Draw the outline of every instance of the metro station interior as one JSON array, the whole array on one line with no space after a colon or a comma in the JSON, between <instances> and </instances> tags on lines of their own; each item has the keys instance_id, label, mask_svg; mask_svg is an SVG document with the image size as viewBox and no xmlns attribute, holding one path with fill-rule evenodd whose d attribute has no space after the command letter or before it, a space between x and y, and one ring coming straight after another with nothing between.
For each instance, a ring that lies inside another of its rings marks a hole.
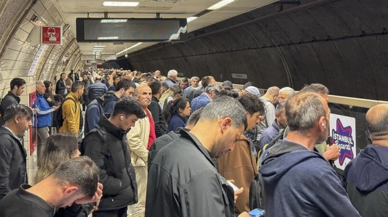
<instances>
[{"instance_id":1,"label":"metro station interior","mask_svg":"<svg viewBox=\"0 0 388 217\"><path fill-rule=\"evenodd\" d=\"M125 1L119 0L115 6L104 6L107 1L99 0L0 0L0 98L8 93L10 81L19 76L27 81L27 87L21 98L21 104L29 104L31 94L35 94L35 82L39 80L48 80L55 84L61 74L90 68L99 68L133 70L148 72L160 70L164 76L171 69L177 70L179 77L205 76L210 75L220 82L227 80L238 86L250 81L263 91L272 86L284 87L288 86L298 90L311 83L321 83L328 87L332 113L354 118L357 146L357 153L365 147L369 137L365 132L365 110L377 104L388 104L388 92L386 88L388 81L388 0L292 0L288 1L276 0L230 0L224 6L212 8L220 0L133 0L139 4L124 6ZM187 19L187 32L184 40L143 41L120 40L84 42L77 40L76 18L124 19ZM43 26L60 26L62 32L60 45L41 44ZM36 158L28 154L29 171L34 171L36 166ZM30 144L32 137L26 136L23 141L28 152L32 153L34 149Z\"/></svg>"}]
</instances>

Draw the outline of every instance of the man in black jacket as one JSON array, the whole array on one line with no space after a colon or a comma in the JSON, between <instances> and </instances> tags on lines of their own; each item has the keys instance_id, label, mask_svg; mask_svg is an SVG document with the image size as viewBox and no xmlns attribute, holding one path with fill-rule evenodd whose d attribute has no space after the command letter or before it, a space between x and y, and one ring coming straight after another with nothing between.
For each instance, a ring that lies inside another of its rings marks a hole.
<instances>
[{"instance_id":1,"label":"man in black jacket","mask_svg":"<svg viewBox=\"0 0 388 217\"><path fill-rule=\"evenodd\" d=\"M10 90L6 96L2 99L0 107L0 112L1 116L0 121L0 126L4 124L4 119L3 119L6 108L11 105L18 104L20 103L20 96L24 91L26 87L26 81L23 79L19 78L15 78L11 80L10 85Z\"/></svg>"},{"instance_id":2,"label":"man in black jacket","mask_svg":"<svg viewBox=\"0 0 388 217\"><path fill-rule=\"evenodd\" d=\"M24 105L16 104L8 107L5 111L4 116L5 124L0 129L0 136L1 140L0 151L0 201L9 192L17 188L22 184L27 182L26 159L27 155L19 136L24 134L31 124L32 112L30 108Z\"/></svg>"},{"instance_id":3,"label":"man in black jacket","mask_svg":"<svg viewBox=\"0 0 388 217\"><path fill-rule=\"evenodd\" d=\"M220 176L213 162L212 158L217 158L234 149L234 143L239 139L247 125L247 120L246 111L237 100L226 96L221 96L209 103L203 110L199 120L195 126L190 131L180 130L180 137L161 149L157 154L151 164L147 186L146 217L168 217L205 216L230 217L234 216L234 195L233 191L225 179ZM240 216L249 216L246 212Z\"/></svg>"},{"instance_id":4,"label":"man in black jacket","mask_svg":"<svg viewBox=\"0 0 388 217\"><path fill-rule=\"evenodd\" d=\"M66 85L66 81L65 83L66 78L66 74L65 73L61 73L60 78L57 82L56 84L56 88L55 93L60 95L64 97L66 97L67 93L68 93L67 89L71 88L67 86Z\"/></svg>"},{"instance_id":5,"label":"man in black jacket","mask_svg":"<svg viewBox=\"0 0 388 217\"><path fill-rule=\"evenodd\" d=\"M90 157L100 169L100 182L104 185L103 195L97 211L93 213L94 217L127 217L127 206L137 202L137 187L135 173L134 169L131 163L131 159L127 143L126 134L139 118L144 118L145 116L143 109L137 101L131 98L123 98L116 103L114 110L109 119L102 117L98 123L97 127L90 131L86 136L82 144L82 150L83 154Z\"/></svg>"},{"instance_id":6,"label":"man in black jacket","mask_svg":"<svg viewBox=\"0 0 388 217\"><path fill-rule=\"evenodd\" d=\"M155 125L155 130L156 136L157 138L165 134L166 134L167 129L166 124L162 117L162 112L161 108L159 104L159 99L161 95L162 91L162 86L161 82L157 81L154 81L149 84L150 89L151 87L152 95L152 99L151 103L148 107L152 115Z\"/></svg>"}]
</instances>

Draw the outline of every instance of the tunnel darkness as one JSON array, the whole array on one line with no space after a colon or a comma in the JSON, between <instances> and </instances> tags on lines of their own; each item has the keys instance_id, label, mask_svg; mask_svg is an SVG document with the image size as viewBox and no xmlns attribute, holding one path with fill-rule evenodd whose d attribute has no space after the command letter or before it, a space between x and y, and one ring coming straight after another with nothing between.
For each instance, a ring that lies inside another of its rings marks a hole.
<instances>
[{"instance_id":1,"label":"tunnel darkness","mask_svg":"<svg viewBox=\"0 0 388 217\"><path fill-rule=\"evenodd\" d=\"M289 86L299 90L306 84L317 82L329 87L331 94L381 100L388 100L388 92L384 91L387 82L388 56L386 49L388 45L387 29L388 17L388 1L382 0L367 1L357 0L320 0L316 1L300 0L301 5L285 4L279 13L279 4L272 4L190 33L189 40L183 43L163 44L158 44L131 54L128 58L134 69L145 71L161 69L164 76L172 67L187 77L195 75L201 76L212 75L218 80L230 80L234 83L244 83L252 80L258 87L265 88L275 85L282 87ZM242 78L245 74L247 79Z\"/></svg>"}]
</instances>

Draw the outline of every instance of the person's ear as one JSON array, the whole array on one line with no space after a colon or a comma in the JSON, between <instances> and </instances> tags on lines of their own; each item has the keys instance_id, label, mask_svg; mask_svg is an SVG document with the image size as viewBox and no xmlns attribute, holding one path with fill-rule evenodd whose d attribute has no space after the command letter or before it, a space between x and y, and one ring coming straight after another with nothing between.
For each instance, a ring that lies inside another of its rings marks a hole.
<instances>
[{"instance_id":1,"label":"person's ear","mask_svg":"<svg viewBox=\"0 0 388 217\"><path fill-rule=\"evenodd\" d=\"M78 191L78 187L74 186L69 186L65 188L64 187L63 194L64 196L68 196L73 194L77 192Z\"/></svg>"},{"instance_id":2,"label":"person's ear","mask_svg":"<svg viewBox=\"0 0 388 217\"><path fill-rule=\"evenodd\" d=\"M232 123L232 119L229 117L225 118L221 121L221 132L224 133L230 126L231 128Z\"/></svg>"},{"instance_id":3,"label":"person's ear","mask_svg":"<svg viewBox=\"0 0 388 217\"><path fill-rule=\"evenodd\" d=\"M325 131L327 126L326 125L326 118L322 116L322 118L321 116L318 122L318 127L320 130L321 131Z\"/></svg>"}]
</instances>

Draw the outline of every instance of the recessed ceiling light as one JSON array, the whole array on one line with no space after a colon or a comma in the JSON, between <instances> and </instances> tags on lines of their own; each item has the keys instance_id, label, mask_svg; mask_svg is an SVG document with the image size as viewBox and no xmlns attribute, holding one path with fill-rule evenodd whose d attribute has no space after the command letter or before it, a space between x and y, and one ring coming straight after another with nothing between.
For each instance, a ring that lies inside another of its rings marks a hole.
<instances>
[{"instance_id":1,"label":"recessed ceiling light","mask_svg":"<svg viewBox=\"0 0 388 217\"><path fill-rule=\"evenodd\" d=\"M94 45L94 48L105 48L105 45Z\"/></svg>"},{"instance_id":2,"label":"recessed ceiling light","mask_svg":"<svg viewBox=\"0 0 388 217\"><path fill-rule=\"evenodd\" d=\"M124 2L108 1L103 1L103 6L110 6L125 7L135 7L139 5L139 2Z\"/></svg>"},{"instance_id":3,"label":"recessed ceiling light","mask_svg":"<svg viewBox=\"0 0 388 217\"><path fill-rule=\"evenodd\" d=\"M98 37L97 40L110 40L119 39L119 37L117 36L110 36L108 37Z\"/></svg>"},{"instance_id":4,"label":"recessed ceiling light","mask_svg":"<svg viewBox=\"0 0 388 217\"><path fill-rule=\"evenodd\" d=\"M209 7L207 10L216 10L222 7L226 6L226 5L231 3L235 1L233 0L223 0Z\"/></svg>"},{"instance_id":5,"label":"recessed ceiling light","mask_svg":"<svg viewBox=\"0 0 388 217\"><path fill-rule=\"evenodd\" d=\"M188 23L198 18L199 17L188 17L187 19L187 23Z\"/></svg>"}]
</instances>

